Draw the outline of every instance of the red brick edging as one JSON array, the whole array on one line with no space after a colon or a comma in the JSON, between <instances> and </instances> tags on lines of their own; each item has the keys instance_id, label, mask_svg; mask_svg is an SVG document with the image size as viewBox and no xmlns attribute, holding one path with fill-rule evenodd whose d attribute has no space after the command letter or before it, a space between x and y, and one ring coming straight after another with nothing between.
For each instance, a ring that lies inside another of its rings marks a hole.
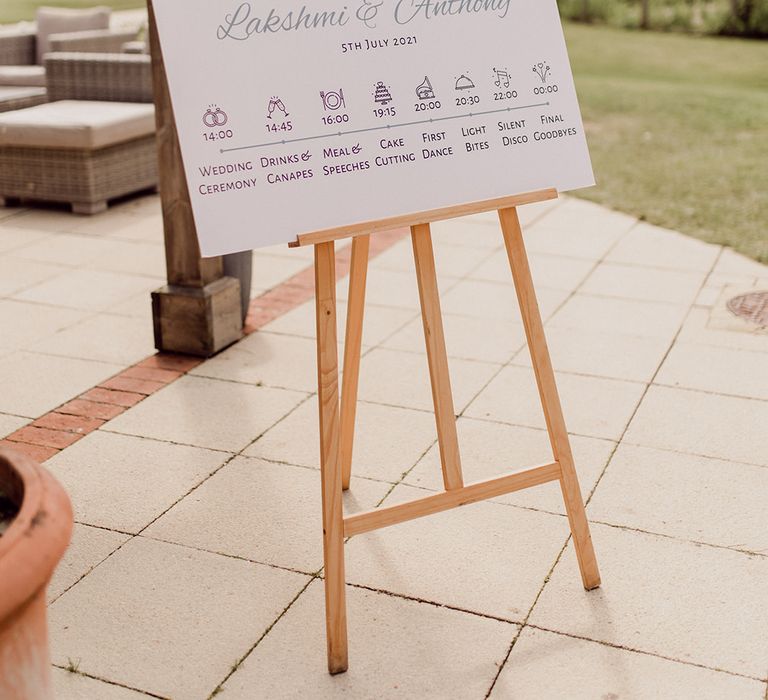
<instances>
[{"instance_id":1,"label":"red brick edging","mask_svg":"<svg viewBox=\"0 0 768 700\"><path fill-rule=\"evenodd\" d=\"M203 358L167 353L158 353L131 366L109 379L23 427L0 441L0 446L10 447L40 462L44 462L159 390L176 380L204 362ZM244 331L247 336L314 297L314 267L310 265L284 282L252 300L246 320ZM409 231L400 229L395 231L381 232L371 237L370 258L375 257L405 237ZM348 276L350 265L351 245L337 249L337 279Z\"/></svg>"}]
</instances>

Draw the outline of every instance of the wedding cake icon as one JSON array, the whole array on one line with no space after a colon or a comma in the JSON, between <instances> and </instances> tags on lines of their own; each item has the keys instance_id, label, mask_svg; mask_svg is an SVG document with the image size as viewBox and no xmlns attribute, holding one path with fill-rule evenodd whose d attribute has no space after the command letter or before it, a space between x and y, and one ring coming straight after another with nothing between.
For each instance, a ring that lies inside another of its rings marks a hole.
<instances>
[{"instance_id":1,"label":"wedding cake icon","mask_svg":"<svg viewBox=\"0 0 768 700\"><path fill-rule=\"evenodd\" d=\"M392 96L388 88L384 83L380 81L376 84L375 88L374 97L375 102L382 105L385 105L392 101Z\"/></svg>"}]
</instances>

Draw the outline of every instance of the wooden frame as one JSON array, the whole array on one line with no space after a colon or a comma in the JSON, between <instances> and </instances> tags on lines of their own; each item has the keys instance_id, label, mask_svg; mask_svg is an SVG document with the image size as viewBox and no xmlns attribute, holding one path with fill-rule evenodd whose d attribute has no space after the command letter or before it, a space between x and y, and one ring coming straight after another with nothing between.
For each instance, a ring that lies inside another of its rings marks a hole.
<instances>
[{"instance_id":1,"label":"wooden frame","mask_svg":"<svg viewBox=\"0 0 768 700\"><path fill-rule=\"evenodd\" d=\"M349 537L553 481L560 482L584 588L589 590L600 586L600 577L538 305L516 208L520 204L557 198L557 192L551 189L505 198L302 235L293 246L315 245L315 265L318 377L327 647L329 672L333 674L348 670L344 557L344 537ZM464 485L429 222L497 209L525 330L555 462L471 484ZM350 485L370 233L405 225L410 225L427 353L445 491L405 503L344 517L341 492ZM344 361L344 381L339 402L335 261L334 240L353 236Z\"/></svg>"}]
</instances>

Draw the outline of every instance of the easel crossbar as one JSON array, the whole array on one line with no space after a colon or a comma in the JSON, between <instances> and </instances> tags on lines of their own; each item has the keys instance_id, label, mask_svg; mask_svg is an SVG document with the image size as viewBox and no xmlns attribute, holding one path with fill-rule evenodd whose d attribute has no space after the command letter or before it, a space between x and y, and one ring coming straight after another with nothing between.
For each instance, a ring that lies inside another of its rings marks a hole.
<instances>
[{"instance_id":1,"label":"easel crossbar","mask_svg":"<svg viewBox=\"0 0 768 700\"><path fill-rule=\"evenodd\" d=\"M475 483L398 505L357 514L344 519L344 536L348 537L379 529L447 510L561 479L560 465L556 462L550 464L511 473L496 478Z\"/></svg>"}]
</instances>

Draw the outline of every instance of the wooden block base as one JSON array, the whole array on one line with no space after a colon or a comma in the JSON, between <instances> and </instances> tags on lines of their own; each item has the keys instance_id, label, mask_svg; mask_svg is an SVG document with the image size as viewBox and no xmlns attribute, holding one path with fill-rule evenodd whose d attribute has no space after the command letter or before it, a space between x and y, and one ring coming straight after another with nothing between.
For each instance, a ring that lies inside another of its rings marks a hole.
<instances>
[{"instance_id":1,"label":"wooden block base","mask_svg":"<svg viewBox=\"0 0 768 700\"><path fill-rule=\"evenodd\" d=\"M201 288L168 285L152 293L155 346L160 351L188 354L203 357L210 357L243 337L240 282L233 277L224 277Z\"/></svg>"}]
</instances>

